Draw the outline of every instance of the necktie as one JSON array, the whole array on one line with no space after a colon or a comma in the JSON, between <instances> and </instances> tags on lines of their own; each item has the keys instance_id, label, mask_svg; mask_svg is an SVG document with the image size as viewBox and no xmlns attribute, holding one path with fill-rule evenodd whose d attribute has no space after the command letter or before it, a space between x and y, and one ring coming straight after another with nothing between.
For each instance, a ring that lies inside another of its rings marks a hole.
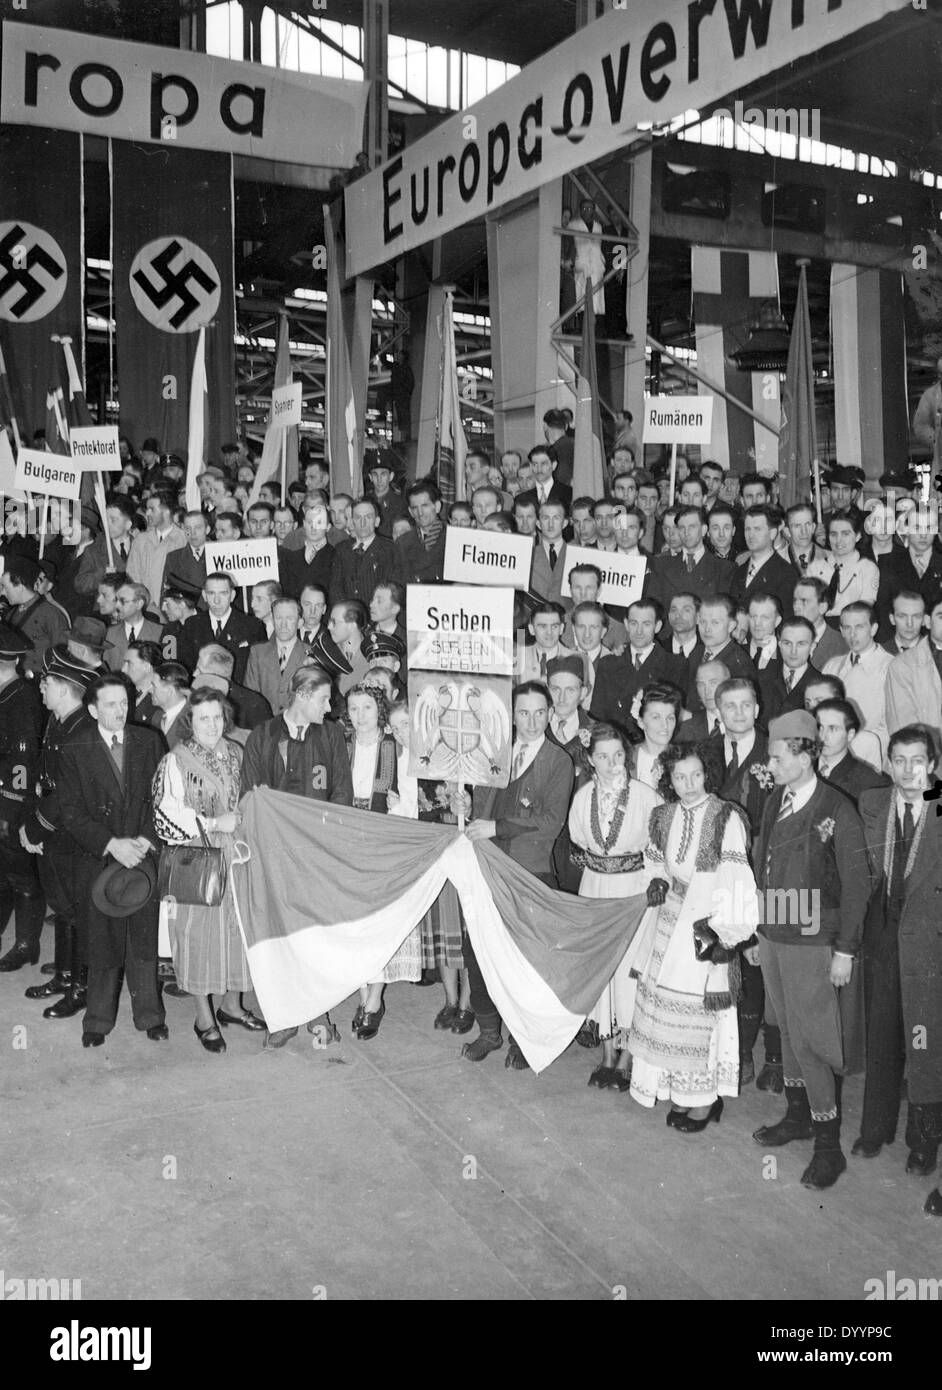
<instances>
[{"instance_id":1,"label":"necktie","mask_svg":"<svg viewBox=\"0 0 942 1390\"><path fill-rule=\"evenodd\" d=\"M738 756L738 747L737 740L731 738L730 743L731 754L727 769L727 778L738 772L739 763Z\"/></svg>"},{"instance_id":2,"label":"necktie","mask_svg":"<svg viewBox=\"0 0 942 1390\"><path fill-rule=\"evenodd\" d=\"M633 654L633 666L635 671L640 670L642 663L640 655L636 650Z\"/></svg>"},{"instance_id":3,"label":"necktie","mask_svg":"<svg viewBox=\"0 0 942 1390\"><path fill-rule=\"evenodd\" d=\"M688 552L685 557L686 568L688 573L693 571L695 567L695 563L693 554Z\"/></svg>"},{"instance_id":4,"label":"necktie","mask_svg":"<svg viewBox=\"0 0 942 1390\"><path fill-rule=\"evenodd\" d=\"M278 655L280 671L283 673L285 669L287 661L287 649L281 648Z\"/></svg>"},{"instance_id":5,"label":"necktie","mask_svg":"<svg viewBox=\"0 0 942 1390\"><path fill-rule=\"evenodd\" d=\"M807 564L807 554L800 554L798 558L800 567L804 569Z\"/></svg>"},{"instance_id":6,"label":"necktie","mask_svg":"<svg viewBox=\"0 0 942 1390\"><path fill-rule=\"evenodd\" d=\"M830 770L830 766L822 760L819 765L818 772L819 777L826 779L829 777Z\"/></svg>"},{"instance_id":7,"label":"necktie","mask_svg":"<svg viewBox=\"0 0 942 1390\"><path fill-rule=\"evenodd\" d=\"M220 625L217 620L213 620L212 626L213 636L218 638L220 629Z\"/></svg>"},{"instance_id":8,"label":"necktie","mask_svg":"<svg viewBox=\"0 0 942 1390\"><path fill-rule=\"evenodd\" d=\"M859 663L860 657L858 653L851 653L851 665L855 666Z\"/></svg>"},{"instance_id":9,"label":"necktie","mask_svg":"<svg viewBox=\"0 0 942 1390\"><path fill-rule=\"evenodd\" d=\"M123 745L119 735L113 734L109 751L113 762L118 773L119 777L123 777L124 755Z\"/></svg>"},{"instance_id":10,"label":"necktie","mask_svg":"<svg viewBox=\"0 0 942 1390\"><path fill-rule=\"evenodd\" d=\"M521 774L523 764L526 757L526 745L520 745L515 752L511 774L511 781L517 780Z\"/></svg>"},{"instance_id":11,"label":"necktie","mask_svg":"<svg viewBox=\"0 0 942 1390\"><path fill-rule=\"evenodd\" d=\"M786 671L785 676L786 691L790 693L793 687L795 674L793 670L790 669Z\"/></svg>"},{"instance_id":12,"label":"necktie","mask_svg":"<svg viewBox=\"0 0 942 1390\"><path fill-rule=\"evenodd\" d=\"M746 579L746 585L751 584L757 571L757 568L754 562L750 562L747 572Z\"/></svg>"},{"instance_id":13,"label":"necktie","mask_svg":"<svg viewBox=\"0 0 942 1390\"><path fill-rule=\"evenodd\" d=\"M904 808L904 814L902 830L902 835L904 859L904 866L908 857L914 834L914 819L912 807L910 803L906 802Z\"/></svg>"},{"instance_id":14,"label":"necktie","mask_svg":"<svg viewBox=\"0 0 942 1390\"><path fill-rule=\"evenodd\" d=\"M545 652L540 654L540 671L541 677L545 679L546 675L546 665L547 665Z\"/></svg>"},{"instance_id":15,"label":"necktie","mask_svg":"<svg viewBox=\"0 0 942 1390\"><path fill-rule=\"evenodd\" d=\"M557 562L557 550L555 545L551 544L549 548L549 563L551 571L555 570Z\"/></svg>"},{"instance_id":16,"label":"necktie","mask_svg":"<svg viewBox=\"0 0 942 1390\"><path fill-rule=\"evenodd\" d=\"M790 789L786 789L783 795L781 806L777 818L777 822L782 821L793 813L793 806L794 796Z\"/></svg>"}]
</instances>

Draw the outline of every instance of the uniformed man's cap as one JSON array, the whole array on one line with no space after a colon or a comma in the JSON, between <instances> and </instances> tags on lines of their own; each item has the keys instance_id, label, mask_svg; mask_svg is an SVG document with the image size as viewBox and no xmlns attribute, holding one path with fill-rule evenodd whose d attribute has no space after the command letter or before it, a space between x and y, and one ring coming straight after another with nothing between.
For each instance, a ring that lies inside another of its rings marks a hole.
<instances>
[{"instance_id":1,"label":"uniformed man's cap","mask_svg":"<svg viewBox=\"0 0 942 1390\"><path fill-rule=\"evenodd\" d=\"M43 662L44 675L52 676L67 681L82 691L87 691L98 672L77 659L64 643L49 648L44 655Z\"/></svg>"},{"instance_id":2,"label":"uniformed man's cap","mask_svg":"<svg viewBox=\"0 0 942 1390\"><path fill-rule=\"evenodd\" d=\"M107 627L102 621L90 616L79 616L73 622L68 641L70 648L75 644L80 644L94 651L103 652L106 644Z\"/></svg>"},{"instance_id":3,"label":"uniformed man's cap","mask_svg":"<svg viewBox=\"0 0 942 1390\"><path fill-rule=\"evenodd\" d=\"M33 648L33 643L29 637L4 623L0 623L0 659L8 662L15 661L21 656Z\"/></svg>"},{"instance_id":4,"label":"uniformed man's cap","mask_svg":"<svg viewBox=\"0 0 942 1390\"><path fill-rule=\"evenodd\" d=\"M172 580L164 586L163 597L189 602L195 606L199 601L201 590L181 580Z\"/></svg>"},{"instance_id":5,"label":"uniformed man's cap","mask_svg":"<svg viewBox=\"0 0 942 1390\"><path fill-rule=\"evenodd\" d=\"M393 634L376 631L366 634L361 643L361 653L368 661L372 662L382 656L395 656L401 662L405 659L406 653L405 645L399 637Z\"/></svg>"},{"instance_id":6,"label":"uniformed man's cap","mask_svg":"<svg viewBox=\"0 0 942 1390\"><path fill-rule=\"evenodd\" d=\"M865 475L861 469L850 465L835 465L830 471L827 480L829 485L836 483L840 485L855 487L862 487L865 481Z\"/></svg>"},{"instance_id":7,"label":"uniformed man's cap","mask_svg":"<svg viewBox=\"0 0 942 1390\"><path fill-rule=\"evenodd\" d=\"M585 671L582 657L576 654L555 657L546 663L546 676L547 680L558 674L571 674L577 676L581 682L585 683Z\"/></svg>"},{"instance_id":8,"label":"uniformed man's cap","mask_svg":"<svg viewBox=\"0 0 942 1390\"><path fill-rule=\"evenodd\" d=\"M327 631L321 631L309 646L312 661L318 665L333 678L342 675L352 674L353 667L340 648Z\"/></svg>"},{"instance_id":9,"label":"uniformed man's cap","mask_svg":"<svg viewBox=\"0 0 942 1390\"><path fill-rule=\"evenodd\" d=\"M38 562L28 556L11 556L7 561L5 567L6 572L14 583L21 584L28 588L32 588L41 574L41 570Z\"/></svg>"}]
</instances>

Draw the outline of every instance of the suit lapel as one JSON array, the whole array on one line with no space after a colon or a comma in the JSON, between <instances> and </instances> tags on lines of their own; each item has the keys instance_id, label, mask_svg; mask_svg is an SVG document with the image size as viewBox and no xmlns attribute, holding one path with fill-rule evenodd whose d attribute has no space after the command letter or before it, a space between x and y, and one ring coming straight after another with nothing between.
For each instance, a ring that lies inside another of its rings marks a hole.
<instances>
[{"instance_id":1,"label":"suit lapel","mask_svg":"<svg viewBox=\"0 0 942 1390\"><path fill-rule=\"evenodd\" d=\"M110 777L113 785L124 798L124 786L110 752L100 734L97 739L97 755L100 763ZM125 759L128 755L127 736L125 733ZM125 762L125 775L128 770Z\"/></svg>"}]
</instances>

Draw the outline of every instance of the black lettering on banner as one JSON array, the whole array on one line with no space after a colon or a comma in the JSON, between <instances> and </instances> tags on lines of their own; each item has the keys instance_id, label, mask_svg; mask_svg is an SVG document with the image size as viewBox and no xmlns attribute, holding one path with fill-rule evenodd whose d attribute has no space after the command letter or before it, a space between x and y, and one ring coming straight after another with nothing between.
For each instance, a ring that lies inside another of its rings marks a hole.
<instances>
[{"instance_id":1,"label":"black lettering on banner","mask_svg":"<svg viewBox=\"0 0 942 1390\"><path fill-rule=\"evenodd\" d=\"M665 75L655 81L654 73L676 59L676 41L672 27L667 22L654 25L645 38L641 58L641 83L646 97L651 101L659 101L665 96L669 88L671 79Z\"/></svg>"},{"instance_id":2,"label":"black lettering on banner","mask_svg":"<svg viewBox=\"0 0 942 1390\"><path fill-rule=\"evenodd\" d=\"M112 115L120 107L124 93L124 87L120 75L112 68L104 64L94 63L86 63L78 66L75 70L70 81L69 90L72 103L85 115L103 118ZM94 74L103 77L111 86L111 95L103 105L93 105L84 94L85 79Z\"/></svg>"},{"instance_id":3,"label":"black lettering on banner","mask_svg":"<svg viewBox=\"0 0 942 1390\"><path fill-rule=\"evenodd\" d=\"M400 221L393 226L390 221L390 213L392 208L401 198L402 194L401 189L392 190L390 186L393 179L401 173L404 164L400 155L383 170L383 199L384 203L383 224L384 240L387 244L402 233L404 224Z\"/></svg>"},{"instance_id":4,"label":"black lettering on banner","mask_svg":"<svg viewBox=\"0 0 942 1390\"><path fill-rule=\"evenodd\" d=\"M255 138L262 138L264 134L265 92L264 87L254 87L241 83L233 83L224 90L220 99L220 116L225 126L234 133L240 135L249 135ZM233 105L238 97L247 97L251 105L251 114L248 119L239 119L233 111Z\"/></svg>"},{"instance_id":5,"label":"black lettering on banner","mask_svg":"<svg viewBox=\"0 0 942 1390\"><path fill-rule=\"evenodd\" d=\"M509 164L510 146L510 132L505 122L501 121L487 134L487 203L491 203L494 191L503 181ZM494 158L499 139L501 150L501 163L497 165Z\"/></svg>"},{"instance_id":6,"label":"black lettering on banner","mask_svg":"<svg viewBox=\"0 0 942 1390\"><path fill-rule=\"evenodd\" d=\"M38 76L40 71L45 68L53 72L57 71L61 66L60 60L51 54L41 54L27 51L25 55L24 86L24 104L28 107L36 107L38 103Z\"/></svg>"},{"instance_id":7,"label":"black lettering on banner","mask_svg":"<svg viewBox=\"0 0 942 1390\"><path fill-rule=\"evenodd\" d=\"M459 194L463 202L468 202L474 197L480 177L481 167L481 159L480 150L476 142L467 144L460 158L458 169L458 180ZM469 162L473 165L473 178L469 186L465 179L466 167ZM468 160L469 154L472 158Z\"/></svg>"},{"instance_id":8,"label":"black lettering on banner","mask_svg":"<svg viewBox=\"0 0 942 1390\"><path fill-rule=\"evenodd\" d=\"M573 77L568 84L564 95L562 125L558 127L552 127L552 134L563 135L573 143L578 143L583 139L587 128L591 125L594 102L594 95L592 83L588 74L580 72ZM582 95L582 119L578 126L573 117L573 106L576 93Z\"/></svg>"},{"instance_id":9,"label":"black lettering on banner","mask_svg":"<svg viewBox=\"0 0 942 1390\"><path fill-rule=\"evenodd\" d=\"M171 114L178 128L190 123L198 110L199 98L195 84L185 77L172 74L165 76L161 73L153 72L151 78L150 127L151 139L161 139L163 118ZM169 112L164 103L164 93L172 87L184 93L186 104L184 110L178 114Z\"/></svg>"},{"instance_id":10,"label":"black lettering on banner","mask_svg":"<svg viewBox=\"0 0 942 1390\"><path fill-rule=\"evenodd\" d=\"M748 30L751 28L754 44L757 50L767 44L772 0L724 0L731 45L734 58L738 59L744 56Z\"/></svg>"},{"instance_id":11,"label":"black lettering on banner","mask_svg":"<svg viewBox=\"0 0 942 1390\"><path fill-rule=\"evenodd\" d=\"M620 120L624 99L630 50L630 43L624 43L619 52L619 66L617 80L614 80L612 54L605 54L602 60L602 65L611 122L615 124Z\"/></svg>"},{"instance_id":12,"label":"black lettering on banner","mask_svg":"<svg viewBox=\"0 0 942 1390\"><path fill-rule=\"evenodd\" d=\"M791 26L794 29L803 25L805 17L804 8L805 0L792 0L791 19Z\"/></svg>"},{"instance_id":13,"label":"black lettering on banner","mask_svg":"<svg viewBox=\"0 0 942 1390\"><path fill-rule=\"evenodd\" d=\"M518 131L517 148L518 158L521 168L525 170L540 164L542 157L542 136L543 100L542 96L526 106L521 116ZM536 134L532 149L527 150L526 143L531 125Z\"/></svg>"},{"instance_id":14,"label":"black lettering on banner","mask_svg":"<svg viewBox=\"0 0 942 1390\"><path fill-rule=\"evenodd\" d=\"M716 0L693 0L688 6L688 81L693 82L699 80L699 66L700 52L699 29L703 20L715 11Z\"/></svg>"},{"instance_id":15,"label":"black lettering on banner","mask_svg":"<svg viewBox=\"0 0 942 1390\"><path fill-rule=\"evenodd\" d=\"M437 173L437 216L442 217L444 209L444 184L447 173L455 171L456 161L452 155L447 155L438 160Z\"/></svg>"},{"instance_id":16,"label":"black lettering on banner","mask_svg":"<svg viewBox=\"0 0 942 1390\"><path fill-rule=\"evenodd\" d=\"M430 173L427 163L422 169L423 185L423 203L420 211L418 207L417 194L417 177L415 172L411 173L410 182L411 204L411 217L414 225L421 225L426 219L429 208L429 195Z\"/></svg>"}]
</instances>

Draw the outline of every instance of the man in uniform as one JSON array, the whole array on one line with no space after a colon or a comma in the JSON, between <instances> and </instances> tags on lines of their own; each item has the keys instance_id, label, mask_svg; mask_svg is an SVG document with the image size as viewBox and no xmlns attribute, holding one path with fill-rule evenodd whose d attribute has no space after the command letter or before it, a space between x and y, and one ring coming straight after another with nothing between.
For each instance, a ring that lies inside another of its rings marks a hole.
<instances>
[{"instance_id":1,"label":"man in uniform","mask_svg":"<svg viewBox=\"0 0 942 1390\"><path fill-rule=\"evenodd\" d=\"M37 687L19 671L21 659L32 650L28 637L4 624L0 624L0 933L12 914L15 921L15 943L0 961L0 971L9 972L37 962L44 914L44 899L34 859L21 845L19 833L27 804L33 794L37 778L42 721L42 710Z\"/></svg>"}]
</instances>

